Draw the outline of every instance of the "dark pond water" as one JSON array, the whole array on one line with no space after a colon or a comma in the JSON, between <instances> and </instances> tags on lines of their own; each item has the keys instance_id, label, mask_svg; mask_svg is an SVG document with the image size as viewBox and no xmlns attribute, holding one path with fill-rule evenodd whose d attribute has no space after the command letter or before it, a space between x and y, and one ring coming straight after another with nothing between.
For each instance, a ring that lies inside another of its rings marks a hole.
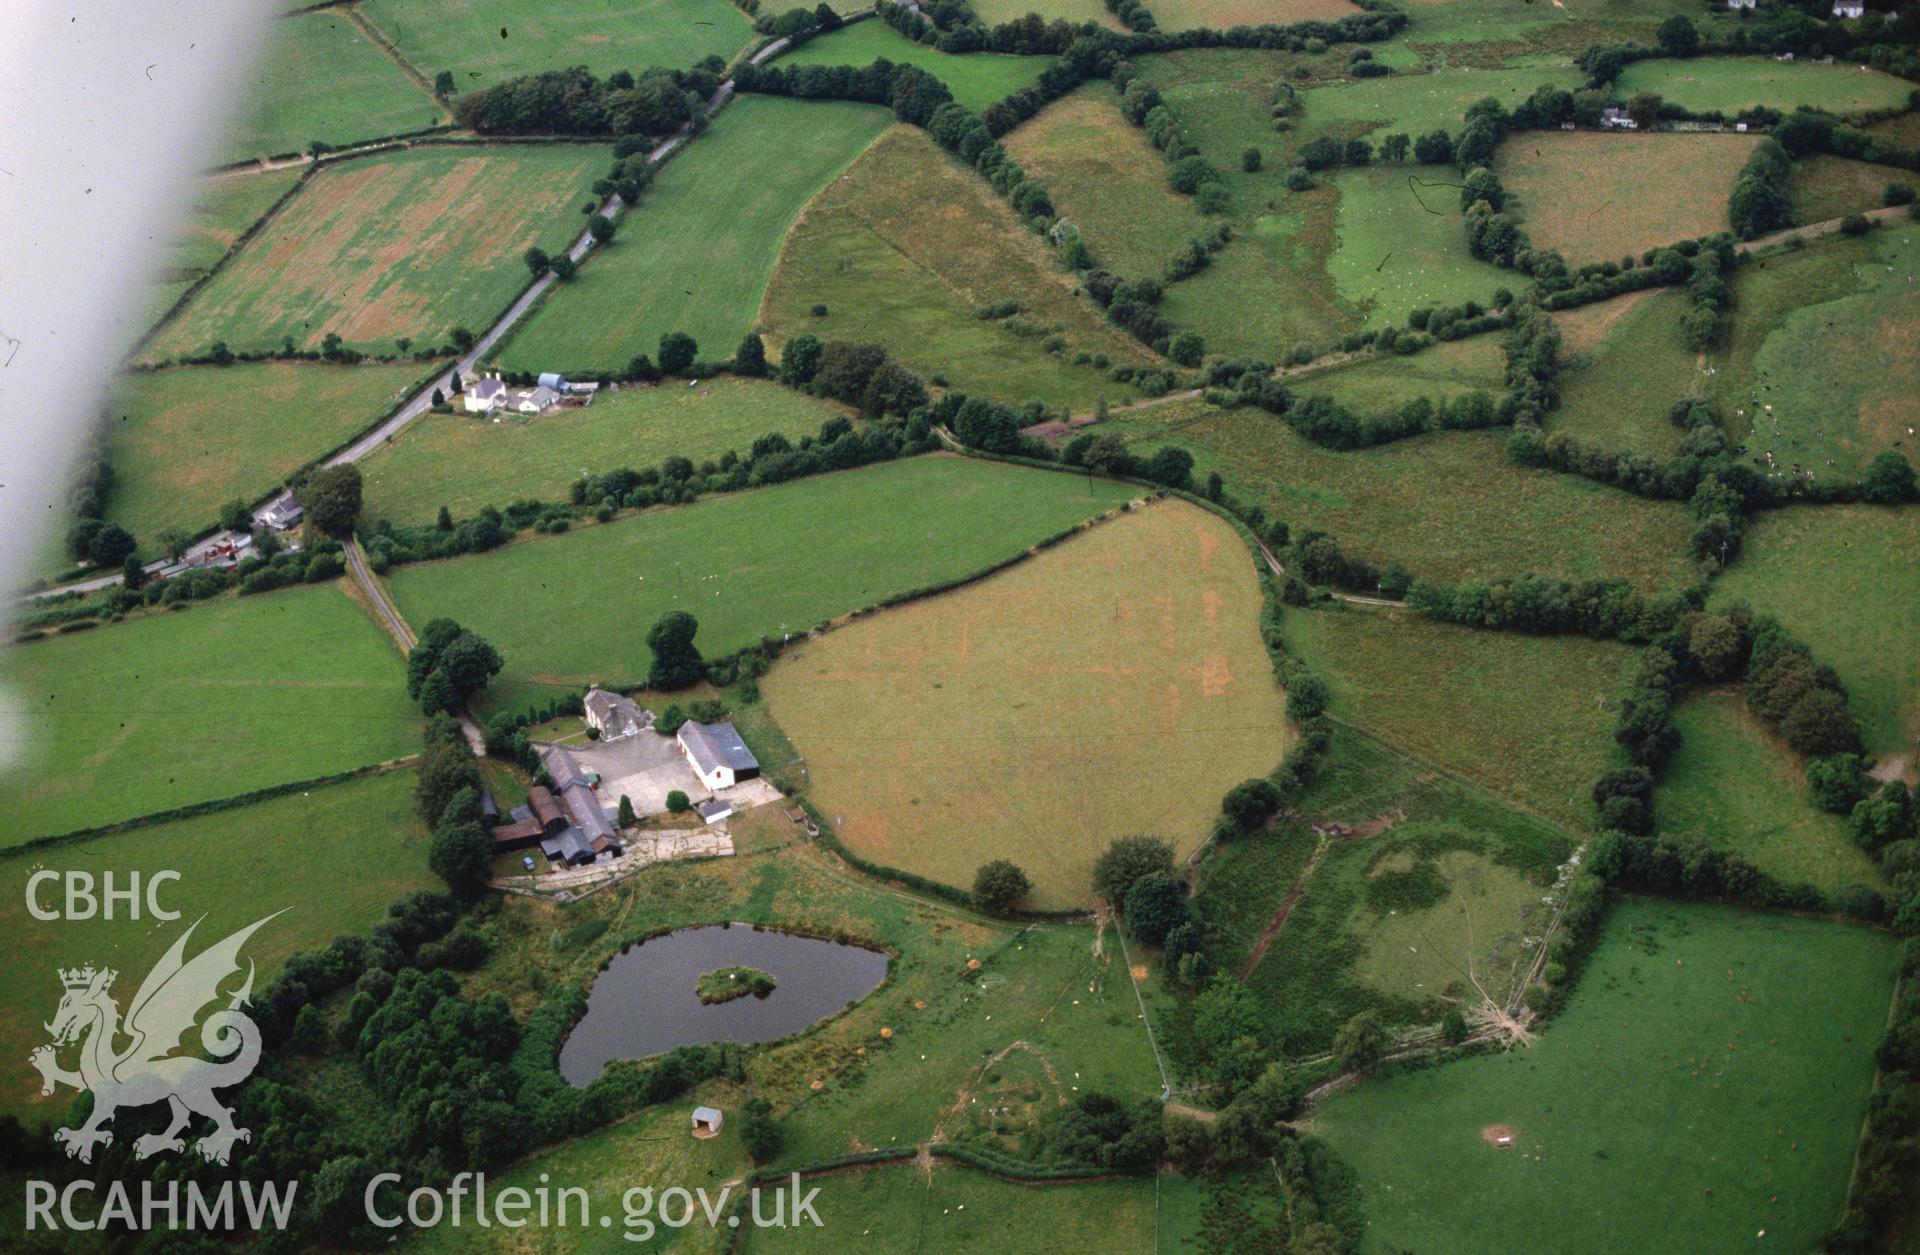
<instances>
[{"instance_id":1,"label":"dark pond water","mask_svg":"<svg viewBox=\"0 0 1920 1255\"><path fill-rule=\"evenodd\" d=\"M844 1009L876 988L885 979L889 958L883 952L737 924L684 929L632 946L615 956L590 987L587 1012L564 1043L557 1063L564 1078L576 1087L592 1083L612 1061L648 1057L680 1046L720 1042L753 1043L785 1038ZM767 998L745 997L714 1005L700 1003L695 984L704 973L739 964L772 974L778 985Z\"/></svg>"}]
</instances>

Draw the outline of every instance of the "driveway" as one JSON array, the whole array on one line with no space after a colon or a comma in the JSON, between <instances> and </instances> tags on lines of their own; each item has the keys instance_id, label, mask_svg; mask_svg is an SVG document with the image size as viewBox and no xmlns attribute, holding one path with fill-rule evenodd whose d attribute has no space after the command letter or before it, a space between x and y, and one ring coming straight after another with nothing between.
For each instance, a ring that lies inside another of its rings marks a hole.
<instances>
[{"instance_id":1,"label":"driveway","mask_svg":"<svg viewBox=\"0 0 1920 1255\"><path fill-rule=\"evenodd\" d=\"M582 766L598 771L602 779L598 793L610 814L616 810L621 796L631 798L636 814L642 818L667 812L667 793L676 790L684 792L695 803L710 796L683 756L676 740L648 730L617 740L585 743L568 747Z\"/></svg>"}]
</instances>

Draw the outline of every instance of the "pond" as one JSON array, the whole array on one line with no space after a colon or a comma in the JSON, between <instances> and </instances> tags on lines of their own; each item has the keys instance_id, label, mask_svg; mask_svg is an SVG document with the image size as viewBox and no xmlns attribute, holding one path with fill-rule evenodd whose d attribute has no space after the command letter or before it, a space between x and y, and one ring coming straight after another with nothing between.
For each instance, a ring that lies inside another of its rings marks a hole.
<instances>
[{"instance_id":1,"label":"pond","mask_svg":"<svg viewBox=\"0 0 1920 1255\"><path fill-rule=\"evenodd\" d=\"M682 929L624 949L602 970L589 991L587 1012L564 1042L557 1065L568 1083L582 1087L597 1079L611 1061L649 1057L680 1046L721 1042L756 1043L785 1038L837 1013L878 987L887 974L889 955L866 948L738 924ZM702 975L736 965L768 972L778 984L766 997L747 997L703 1005L695 988Z\"/></svg>"}]
</instances>

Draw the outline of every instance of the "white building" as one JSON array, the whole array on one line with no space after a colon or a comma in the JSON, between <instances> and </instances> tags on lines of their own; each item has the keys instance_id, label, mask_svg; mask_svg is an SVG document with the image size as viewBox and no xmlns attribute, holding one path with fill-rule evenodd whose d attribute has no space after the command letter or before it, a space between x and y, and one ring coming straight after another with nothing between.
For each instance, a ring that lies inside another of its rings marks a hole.
<instances>
[{"instance_id":1,"label":"white building","mask_svg":"<svg viewBox=\"0 0 1920 1255\"><path fill-rule=\"evenodd\" d=\"M601 689L596 684L583 698L584 720L587 726L598 733L601 741L614 740L633 735L651 726L652 717L629 698L620 694Z\"/></svg>"},{"instance_id":2,"label":"white building","mask_svg":"<svg viewBox=\"0 0 1920 1255\"><path fill-rule=\"evenodd\" d=\"M537 386L532 388L516 388L511 391L508 404L511 409L521 414L536 415L556 404L560 396L554 389L544 386Z\"/></svg>"},{"instance_id":3,"label":"white building","mask_svg":"<svg viewBox=\"0 0 1920 1255\"><path fill-rule=\"evenodd\" d=\"M464 407L468 413L488 414L499 408L506 398L506 386L499 376L495 374L473 381L463 394Z\"/></svg>"},{"instance_id":4,"label":"white building","mask_svg":"<svg viewBox=\"0 0 1920 1255\"><path fill-rule=\"evenodd\" d=\"M1757 0L1726 0L1730 10L1754 10L1757 6Z\"/></svg>"},{"instance_id":5,"label":"white building","mask_svg":"<svg viewBox=\"0 0 1920 1255\"><path fill-rule=\"evenodd\" d=\"M706 725L689 719L679 730L677 739L684 755L705 787L717 791L759 775L759 764L729 720Z\"/></svg>"},{"instance_id":6,"label":"white building","mask_svg":"<svg viewBox=\"0 0 1920 1255\"><path fill-rule=\"evenodd\" d=\"M1637 129L1637 124L1631 117L1625 109L1614 107L1605 107L1601 115L1601 124L1603 128L1626 129Z\"/></svg>"},{"instance_id":7,"label":"white building","mask_svg":"<svg viewBox=\"0 0 1920 1255\"><path fill-rule=\"evenodd\" d=\"M1832 10L1833 17L1845 19L1857 19L1863 17L1865 12L1864 0L1835 0Z\"/></svg>"}]
</instances>

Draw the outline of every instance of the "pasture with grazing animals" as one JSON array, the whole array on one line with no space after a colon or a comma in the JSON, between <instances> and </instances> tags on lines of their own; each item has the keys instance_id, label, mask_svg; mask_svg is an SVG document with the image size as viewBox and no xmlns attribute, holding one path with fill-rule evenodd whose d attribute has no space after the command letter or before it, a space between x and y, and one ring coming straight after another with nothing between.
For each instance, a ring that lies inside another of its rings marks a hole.
<instances>
[{"instance_id":1,"label":"pasture with grazing animals","mask_svg":"<svg viewBox=\"0 0 1920 1255\"><path fill-rule=\"evenodd\" d=\"M337 586L327 585L201 603L188 610L7 647L0 655L0 672L12 711L31 716L36 735L0 787L0 803L10 818L2 846L375 764L414 753L419 749L419 714L405 693L403 661L387 637Z\"/></svg>"},{"instance_id":2,"label":"pasture with grazing animals","mask_svg":"<svg viewBox=\"0 0 1920 1255\"><path fill-rule=\"evenodd\" d=\"M582 216L572 211L606 167L606 148L592 145L428 146L331 164L311 178L147 346L145 361L161 361L204 352L220 341L234 351L278 351L289 338L297 350L319 349L328 334L337 334L345 347L371 353L392 353L403 336L417 345L444 344L453 326L464 326L477 334L501 314L530 280L521 256L530 245L561 253L581 233Z\"/></svg>"},{"instance_id":3,"label":"pasture with grazing animals","mask_svg":"<svg viewBox=\"0 0 1920 1255\"><path fill-rule=\"evenodd\" d=\"M1558 1217L1556 1249L1578 1253L1660 1248L1682 1233L1690 1251L1752 1251L1757 1241L1786 1250L1811 1250L1833 1223L1845 1196L1898 957L1894 939L1864 928L1715 906L1632 899L1617 906L1572 998L1532 1046L1376 1079L1318 1105L1309 1123L1356 1171L1371 1236L1385 1249L1417 1249L1438 1255L1531 1247L1539 1242L1542 1210ZM1479 1131L1490 1123L1511 1124L1517 1132L1510 1148L1488 1146Z\"/></svg>"},{"instance_id":4,"label":"pasture with grazing animals","mask_svg":"<svg viewBox=\"0 0 1920 1255\"><path fill-rule=\"evenodd\" d=\"M419 362L346 366L302 362L171 368L126 376L108 413L107 450L115 470L106 516L149 544L159 530L176 526L192 534L212 525L221 507L234 499L256 501L305 464L329 452L378 419L413 390L433 367Z\"/></svg>"},{"instance_id":5,"label":"pasture with grazing animals","mask_svg":"<svg viewBox=\"0 0 1920 1255\"><path fill-rule=\"evenodd\" d=\"M1785 111L1804 106L1839 114L1904 108L1912 85L1892 75L1846 63L1824 66L1801 62L1780 63L1772 59L1715 57L1684 60L1647 60L1627 65L1614 86L1623 99L1642 92L1654 92L1667 102L1696 111L1718 110L1728 115L1763 106Z\"/></svg>"},{"instance_id":6,"label":"pasture with grazing animals","mask_svg":"<svg viewBox=\"0 0 1920 1255\"><path fill-rule=\"evenodd\" d=\"M431 522L444 504L458 517L526 498L560 502L583 473L597 474L623 467L655 467L668 456L687 457L697 466L734 450L744 455L759 437L778 432L796 443L842 412L839 406L757 379L719 377L690 388L676 381L600 392L587 408L555 408L528 421L509 414L494 422L462 413L425 415L363 464L366 519L405 523Z\"/></svg>"},{"instance_id":7,"label":"pasture with grazing animals","mask_svg":"<svg viewBox=\"0 0 1920 1255\"><path fill-rule=\"evenodd\" d=\"M1335 288L1347 303L1365 311L1366 327L1402 327L1414 308L1457 305L1473 299L1490 308L1495 290L1512 285L1512 274L1471 255L1457 210L1458 196L1445 186L1420 187L1420 180L1448 182L1455 176L1449 167L1375 167L1341 170L1330 180L1339 195L1335 217L1335 246L1326 264Z\"/></svg>"},{"instance_id":8,"label":"pasture with grazing animals","mask_svg":"<svg viewBox=\"0 0 1920 1255\"><path fill-rule=\"evenodd\" d=\"M655 355L661 335L677 331L694 336L703 360L727 361L755 322L783 238L803 206L887 127L888 113L869 105L750 96L730 104L698 142L666 165L612 241L548 298L499 351L498 364L512 371L621 372L637 354Z\"/></svg>"},{"instance_id":9,"label":"pasture with grazing animals","mask_svg":"<svg viewBox=\"0 0 1920 1255\"><path fill-rule=\"evenodd\" d=\"M700 622L696 646L712 657L732 652L770 635L806 632L821 622L908 590L964 576L1131 498L1138 490L1112 482L934 455L734 494L509 546L490 553L399 569L391 579L395 599L411 623L451 616L497 645L507 665L487 699L496 703L514 681L556 686L538 697L543 705L560 687L577 689L590 680L627 683L646 674L650 658L643 639L656 620L671 609L691 612ZM553 632L551 621L598 623L592 632ZM606 613L606 589L623 588L620 614ZM530 617L521 608L535 601L546 609Z\"/></svg>"},{"instance_id":10,"label":"pasture with grazing animals","mask_svg":"<svg viewBox=\"0 0 1920 1255\"><path fill-rule=\"evenodd\" d=\"M1113 839L1141 831L1166 836L1181 857L1200 846L1226 788L1274 769L1288 746L1283 700L1256 629L1261 593L1247 548L1229 525L1196 507L1168 501L1109 520L979 584L882 612L789 651L762 683L769 711L805 759L809 795L851 851L869 860L963 888L986 861L1010 857L1033 881L1032 906L1055 909L1084 904L1093 860Z\"/></svg>"},{"instance_id":11,"label":"pasture with grazing animals","mask_svg":"<svg viewBox=\"0 0 1920 1255\"><path fill-rule=\"evenodd\" d=\"M921 130L901 125L889 130L807 208L785 242L759 318L779 345L804 332L823 339L877 343L931 381L1017 403L1036 397L1050 405L1090 407L1096 398L1126 393L1091 361L1099 353L1118 365L1151 363L1151 352L1107 321L1057 268L1046 245L1030 232L992 187L944 153ZM998 320L978 317L982 308L1015 301L1018 313Z\"/></svg>"}]
</instances>

